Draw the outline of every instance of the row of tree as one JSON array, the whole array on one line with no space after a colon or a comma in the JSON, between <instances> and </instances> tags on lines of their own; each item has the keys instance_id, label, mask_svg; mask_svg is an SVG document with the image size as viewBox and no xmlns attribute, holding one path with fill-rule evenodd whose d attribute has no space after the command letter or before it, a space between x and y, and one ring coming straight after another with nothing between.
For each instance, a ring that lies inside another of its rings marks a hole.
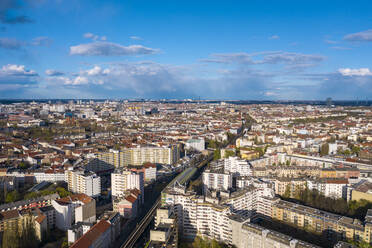
<instances>
[{"instance_id":1,"label":"row of tree","mask_svg":"<svg viewBox=\"0 0 372 248\"><path fill-rule=\"evenodd\" d=\"M179 246L181 248L227 248L230 247L226 244L222 242L219 242L215 240L204 238L204 239L200 237L197 236L194 241L193 243L180 243Z\"/></svg>"},{"instance_id":2,"label":"row of tree","mask_svg":"<svg viewBox=\"0 0 372 248\"><path fill-rule=\"evenodd\" d=\"M290 201L299 202L304 205L312 207L337 214L344 215L359 219L363 221L368 210L368 209L372 208L372 202L363 199L356 201L351 201L347 202L345 199L341 198L336 199L329 197L325 196L316 190L309 190L306 186L306 190L296 190L291 199L290 191L287 187L283 197Z\"/></svg>"}]
</instances>

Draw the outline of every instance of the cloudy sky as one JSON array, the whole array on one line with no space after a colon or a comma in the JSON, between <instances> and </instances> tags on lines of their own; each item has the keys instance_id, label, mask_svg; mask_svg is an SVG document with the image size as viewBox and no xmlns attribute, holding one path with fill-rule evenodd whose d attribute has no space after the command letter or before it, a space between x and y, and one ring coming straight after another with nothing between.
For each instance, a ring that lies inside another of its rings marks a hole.
<instances>
[{"instance_id":1,"label":"cloudy sky","mask_svg":"<svg viewBox=\"0 0 372 248\"><path fill-rule=\"evenodd\" d=\"M312 0L295 1L281 0L210 1L176 0L163 1L125 0L0 0L0 98L135 98L170 99L179 98L262 100L272 99L323 100L328 97L341 100L372 99L372 1Z\"/></svg>"}]
</instances>

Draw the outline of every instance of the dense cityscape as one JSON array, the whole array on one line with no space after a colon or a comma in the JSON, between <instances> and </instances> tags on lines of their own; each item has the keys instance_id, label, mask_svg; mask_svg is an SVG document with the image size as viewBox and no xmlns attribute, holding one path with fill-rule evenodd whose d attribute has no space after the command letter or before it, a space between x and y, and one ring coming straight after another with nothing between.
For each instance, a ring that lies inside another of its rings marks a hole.
<instances>
[{"instance_id":1,"label":"dense cityscape","mask_svg":"<svg viewBox=\"0 0 372 248\"><path fill-rule=\"evenodd\" d=\"M204 0L0 0L0 248L372 248L372 0L309 1L287 0L240 0L226 1Z\"/></svg>"},{"instance_id":2,"label":"dense cityscape","mask_svg":"<svg viewBox=\"0 0 372 248\"><path fill-rule=\"evenodd\" d=\"M335 106L330 99L322 105L286 104L235 104L223 102L213 103L182 101L176 103L149 101L78 100L39 102L38 101L0 104L1 133L0 220L3 247L11 247L15 243L22 247L245 247L315 247L364 247L372 242L372 183L370 179L372 172L372 108L367 106Z\"/></svg>"}]
</instances>

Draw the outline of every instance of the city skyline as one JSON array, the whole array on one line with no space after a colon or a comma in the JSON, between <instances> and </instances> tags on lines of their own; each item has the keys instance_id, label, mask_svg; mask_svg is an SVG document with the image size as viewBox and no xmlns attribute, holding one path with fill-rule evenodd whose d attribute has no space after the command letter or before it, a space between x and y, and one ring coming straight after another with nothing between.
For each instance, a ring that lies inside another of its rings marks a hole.
<instances>
[{"instance_id":1,"label":"city skyline","mask_svg":"<svg viewBox=\"0 0 372 248\"><path fill-rule=\"evenodd\" d=\"M372 21L370 17L371 2L365 1L347 1L327 2L315 1L299 3L295 1L269 1L264 4L260 1L211 2L182 1L134 1L73 1L55 0L25 1L5 0L0 3L0 82L0 99L28 98L32 99L43 98L121 98L186 99L267 100L325 100L328 96L335 100L365 100L372 95L372 69L369 58L372 51Z\"/></svg>"}]
</instances>

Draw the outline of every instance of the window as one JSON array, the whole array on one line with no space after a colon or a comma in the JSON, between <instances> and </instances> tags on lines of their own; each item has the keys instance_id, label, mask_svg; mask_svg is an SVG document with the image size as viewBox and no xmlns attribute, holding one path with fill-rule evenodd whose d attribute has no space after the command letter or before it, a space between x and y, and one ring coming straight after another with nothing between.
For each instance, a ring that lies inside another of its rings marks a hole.
<instances>
[{"instance_id":1,"label":"window","mask_svg":"<svg viewBox=\"0 0 372 248\"><path fill-rule=\"evenodd\" d=\"M309 220L308 219L304 219L304 226L305 228L308 227L309 223Z\"/></svg>"},{"instance_id":2,"label":"window","mask_svg":"<svg viewBox=\"0 0 372 248\"><path fill-rule=\"evenodd\" d=\"M297 227L298 223L298 217L296 216L294 216L294 223Z\"/></svg>"},{"instance_id":3,"label":"window","mask_svg":"<svg viewBox=\"0 0 372 248\"><path fill-rule=\"evenodd\" d=\"M318 223L316 225L316 230L317 232L321 232L321 225L322 224Z\"/></svg>"}]
</instances>

